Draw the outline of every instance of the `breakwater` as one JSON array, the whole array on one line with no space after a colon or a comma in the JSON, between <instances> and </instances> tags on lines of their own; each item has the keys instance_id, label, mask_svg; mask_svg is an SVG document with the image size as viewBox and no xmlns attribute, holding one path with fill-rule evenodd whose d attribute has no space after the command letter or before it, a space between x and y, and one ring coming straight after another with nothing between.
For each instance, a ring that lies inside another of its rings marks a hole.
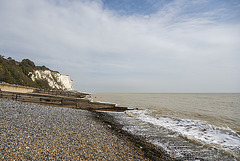
<instances>
[{"instance_id":1,"label":"breakwater","mask_svg":"<svg viewBox=\"0 0 240 161\"><path fill-rule=\"evenodd\" d=\"M61 106L72 108L90 110L97 110L116 111L123 111L129 109L126 107L119 107L115 105L117 104L112 103L94 102L87 98L86 97L88 94L78 92L62 91L54 91L36 90L36 89L32 91L34 92L27 93L12 91L6 91L0 90L0 98L10 99L24 102L37 103L50 105Z\"/></svg>"}]
</instances>

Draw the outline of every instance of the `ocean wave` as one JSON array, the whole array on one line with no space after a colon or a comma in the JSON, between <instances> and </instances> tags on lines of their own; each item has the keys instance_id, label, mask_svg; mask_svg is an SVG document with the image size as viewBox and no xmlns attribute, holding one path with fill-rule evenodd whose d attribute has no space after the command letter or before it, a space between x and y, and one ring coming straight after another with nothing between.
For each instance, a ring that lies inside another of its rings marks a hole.
<instances>
[{"instance_id":1,"label":"ocean wave","mask_svg":"<svg viewBox=\"0 0 240 161\"><path fill-rule=\"evenodd\" d=\"M126 112L129 116L134 117L142 121L150 123L170 130L177 133L182 136L190 140L191 140L212 146L226 151L234 154L235 153L239 153L240 147L240 135L239 135L231 129L227 127L217 127L213 125L211 125L206 122L199 120L183 119L166 117L162 117L156 118L152 116L148 115L152 112L149 110L134 110L132 111L128 111ZM238 155L240 154L235 154Z\"/></svg>"}]
</instances>

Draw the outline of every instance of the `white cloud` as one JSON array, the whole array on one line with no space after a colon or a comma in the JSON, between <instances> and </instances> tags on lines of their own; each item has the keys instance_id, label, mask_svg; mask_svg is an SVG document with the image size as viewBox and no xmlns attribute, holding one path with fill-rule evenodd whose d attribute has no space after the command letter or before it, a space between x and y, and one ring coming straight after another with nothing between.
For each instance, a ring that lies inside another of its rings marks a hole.
<instances>
[{"instance_id":1,"label":"white cloud","mask_svg":"<svg viewBox=\"0 0 240 161\"><path fill-rule=\"evenodd\" d=\"M239 23L231 24L226 24L215 21L204 13L202 15L192 16L189 14L183 14L182 10L192 5L183 1L176 1L165 6L162 10L155 14L144 16L137 15L125 16L119 15L109 10L104 10L101 1L60 1L57 5L55 1L39 0L32 1L26 0L16 1L10 0L4 0L0 2L0 18L2 22L0 26L0 50L10 56L17 59L30 58L39 64L48 66L65 74L69 74L74 81L75 88L86 91L97 92L152 92L199 92L233 92L240 91L240 85L236 82L240 82L240 66L238 65L240 46L239 48L240 40L240 27Z\"/></svg>"}]
</instances>

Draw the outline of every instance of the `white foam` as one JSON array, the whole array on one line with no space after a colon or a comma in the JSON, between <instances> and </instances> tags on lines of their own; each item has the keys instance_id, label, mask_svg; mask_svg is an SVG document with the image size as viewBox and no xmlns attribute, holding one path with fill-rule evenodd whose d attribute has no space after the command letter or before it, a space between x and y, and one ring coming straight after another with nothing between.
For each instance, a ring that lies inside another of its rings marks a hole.
<instances>
[{"instance_id":1,"label":"white foam","mask_svg":"<svg viewBox=\"0 0 240 161\"><path fill-rule=\"evenodd\" d=\"M169 118L164 117L156 118L153 117L147 114L150 112L146 110L135 110L133 111L128 111L129 116L135 117L143 121L166 128L192 140L195 140L202 143L207 144L213 145L215 147L220 147L220 148L228 151L230 150L239 151L240 149L240 136L232 130L229 128L224 128L216 127L212 125L210 125L205 122L198 120L183 119Z\"/></svg>"}]
</instances>

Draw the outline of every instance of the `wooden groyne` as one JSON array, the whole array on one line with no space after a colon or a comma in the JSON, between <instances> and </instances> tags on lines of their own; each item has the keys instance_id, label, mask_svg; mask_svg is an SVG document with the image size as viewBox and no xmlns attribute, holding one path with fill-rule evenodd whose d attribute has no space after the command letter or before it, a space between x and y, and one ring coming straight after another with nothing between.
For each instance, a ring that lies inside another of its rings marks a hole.
<instances>
[{"instance_id":1,"label":"wooden groyne","mask_svg":"<svg viewBox=\"0 0 240 161\"><path fill-rule=\"evenodd\" d=\"M89 110L96 110L115 111L124 111L128 109L127 107L117 107L116 104L108 103L97 102L93 102L88 99L83 97L80 93L74 95L76 96L72 96L69 92L68 94L70 95L63 95L67 93L65 93L59 94L61 93L52 93L51 95L51 91L50 91L46 93L42 92L36 93L26 93L16 92L4 91L0 90L0 98L10 99L24 102L37 103L51 105L68 107L73 108ZM87 95L86 93L85 96Z\"/></svg>"},{"instance_id":2,"label":"wooden groyne","mask_svg":"<svg viewBox=\"0 0 240 161\"><path fill-rule=\"evenodd\" d=\"M87 93L83 93L75 91L58 90L53 90L39 89L35 89L34 88L33 93L38 93L52 95L63 96L75 98L87 98L85 97L89 96L91 95Z\"/></svg>"}]
</instances>

